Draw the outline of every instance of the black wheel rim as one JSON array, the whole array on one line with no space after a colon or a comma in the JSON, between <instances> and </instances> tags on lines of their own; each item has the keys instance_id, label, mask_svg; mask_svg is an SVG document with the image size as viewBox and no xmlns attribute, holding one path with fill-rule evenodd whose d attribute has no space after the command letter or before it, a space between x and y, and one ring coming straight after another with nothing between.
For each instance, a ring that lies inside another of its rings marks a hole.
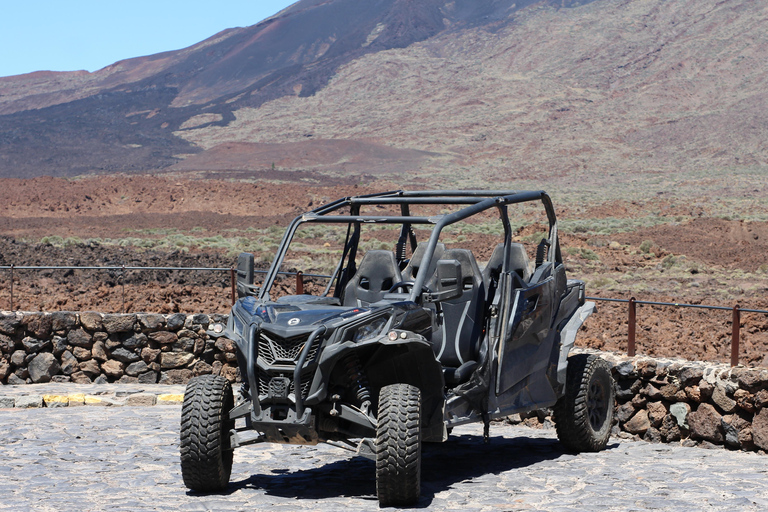
<instances>
[{"instance_id":1,"label":"black wheel rim","mask_svg":"<svg viewBox=\"0 0 768 512\"><path fill-rule=\"evenodd\" d=\"M594 431L598 431L603 427L608 411L607 402L608 394L604 385L599 379L594 379L590 384L587 399L587 406L590 424Z\"/></svg>"}]
</instances>

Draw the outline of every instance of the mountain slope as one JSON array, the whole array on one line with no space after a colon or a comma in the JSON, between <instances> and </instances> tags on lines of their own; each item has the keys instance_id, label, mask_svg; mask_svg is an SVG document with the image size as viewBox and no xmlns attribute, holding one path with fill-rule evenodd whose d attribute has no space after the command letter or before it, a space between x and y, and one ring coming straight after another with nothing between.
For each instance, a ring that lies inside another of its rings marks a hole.
<instances>
[{"instance_id":1,"label":"mountain slope","mask_svg":"<svg viewBox=\"0 0 768 512\"><path fill-rule=\"evenodd\" d=\"M543 176L571 176L571 182L609 178L613 182L630 184L640 174L674 177L693 187L728 173L763 182L768 161L768 98L765 89L768 53L768 6L744 0L723 3L714 0L671 2L659 0L603 0L575 9L532 8L523 12L516 21L491 31L486 27L439 35L406 48L367 55L343 67L326 88L310 98L281 98L255 109L247 108L235 112L236 120L225 127L208 127L178 133L201 148L213 147L225 141L270 142L298 141L307 137L369 139L393 145L441 153L453 157L421 170L426 174L441 173L489 180L538 179ZM673 183L655 179L660 189Z\"/></svg>"},{"instance_id":2,"label":"mountain slope","mask_svg":"<svg viewBox=\"0 0 768 512\"><path fill-rule=\"evenodd\" d=\"M768 156L765 80L768 57L768 6L748 0L717 1L599 0L583 5L565 1L443 0L304 0L256 26L225 31L188 49L120 62L93 74L36 74L0 80L0 176L71 175L94 172L174 170L179 171L267 171L275 162L279 168L342 173L369 171L417 174L469 187L480 180L496 182L560 177L563 184L610 181L633 193L640 175L660 192L677 185L694 189L734 175L731 194L746 194L750 183L764 179ZM326 148L323 141L351 141ZM301 154L326 155L315 162Z\"/></svg>"},{"instance_id":3,"label":"mountain slope","mask_svg":"<svg viewBox=\"0 0 768 512\"><path fill-rule=\"evenodd\" d=\"M515 12L535 1L489 0L377 0L362 2L355 0L302 0L267 20L250 27L227 30L187 49L122 61L94 73L38 73L0 79L0 161L0 176L73 175L90 172L135 171L162 168L200 150L174 135L173 131L198 124L224 126L234 119L232 110L256 106L287 95L310 96L322 89L341 66L364 55L407 46L445 32L490 23L511 22ZM571 0L550 0L560 6L571 5Z\"/></svg>"}]
</instances>

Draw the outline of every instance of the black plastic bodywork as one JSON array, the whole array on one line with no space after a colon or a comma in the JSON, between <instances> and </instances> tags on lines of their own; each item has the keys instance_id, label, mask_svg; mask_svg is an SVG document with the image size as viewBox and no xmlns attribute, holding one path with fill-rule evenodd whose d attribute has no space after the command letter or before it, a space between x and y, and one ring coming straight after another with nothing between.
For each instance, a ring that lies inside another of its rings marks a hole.
<instances>
[{"instance_id":1,"label":"black plastic bodywork","mask_svg":"<svg viewBox=\"0 0 768 512\"><path fill-rule=\"evenodd\" d=\"M246 427L232 433L232 446L261 441L304 444L375 437L378 392L384 386L396 383L412 384L421 390L423 402L422 433L425 441L443 441L447 436L447 427L552 406L564 391L566 359L580 325L592 311L593 305L585 302L583 282L567 280L558 242L556 217L549 196L541 191L399 191L344 198L297 217L289 227L260 289L253 285L252 259L242 258L238 265L238 292L241 297L233 307L226 330L218 334L231 338L237 344L239 365L245 385L245 402L230 413L231 417L246 417ZM420 268L413 281L397 286L374 302L349 306L345 291L357 272L356 252L361 224L396 224L403 225L395 253L402 267L405 244L417 248L411 225L422 224L432 228L421 257ZM325 296L295 295L272 300L269 295L298 225L315 222L348 224L347 241L335 274L331 276L334 292ZM439 242L442 228L489 210L497 211L504 229L500 268L463 286L459 251L443 258L444 245ZM507 206L532 201L543 203L550 231L540 244L532 274L513 268L514 252ZM433 345L448 335L459 344L465 342L463 332L446 333L444 312L459 300L464 312L477 303L476 328L468 334L476 337L473 359L451 369L441 362ZM451 213L428 216L410 216L411 205L442 205L456 209ZM402 215L370 215L360 210L382 205L399 207ZM259 434L248 439L243 430L254 430Z\"/></svg>"}]
</instances>

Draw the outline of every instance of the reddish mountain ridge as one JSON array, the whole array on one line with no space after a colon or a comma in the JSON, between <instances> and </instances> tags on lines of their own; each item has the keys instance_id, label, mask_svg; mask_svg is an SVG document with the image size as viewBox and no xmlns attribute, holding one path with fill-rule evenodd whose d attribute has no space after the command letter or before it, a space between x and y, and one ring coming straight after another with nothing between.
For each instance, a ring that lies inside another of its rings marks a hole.
<instances>
[{"instance_id":1,"label":"reddish mountain ridge","mask_svg":"<svg viewBox=\"0 0 768 512\"><path fill-rule=\"evenodd\" d=\"M226 30L187 49L121 61L94 73L36 73L0 79L0 176L70 175L119 171L148 171L164 168L201 149L172 133L198 114L205 113L203 125L225 126L234 119L233 111L245 107L254 107L286 95L311 96L324 87L340 66L364 55L394 48L403 48L441 33L493 22L509 23L519 9L536 2L532 0L459 0L448 2L440 0L380 0L361 2L354 0L303 0L255 26ZM566 7L570 0L544 1Z\"/></svg>"},{"instance_id":2,"label":"reddish mountain ridge","mask_svg":"<svg viewBox=\"0 0 768 512\"><path fill-rule=\"evenodd\" d=\"M675 176L682 187L695 188L731 175L738 196L759 179L761 189L768 158L768 123L765 116L768 49L768 6L747 0L719 1L599 0L583 5L568 1L442 0L302 0L270 19L251 27L227 30L190 48L119 62L95 73L37 73L0 80L0 176L75 175L87 173L177 171L268 171L273 163L281 169L357 174L367 167L378 172L409 172L444 180L459 174L456 186L467 186L461 180L561 179L563 184L602 183L608 176L612 183L649 191L633 182L639 175L662 190L673 185L652 176ZM300 154L326 155L314 163Z\"/></svg>"}]
</instances>

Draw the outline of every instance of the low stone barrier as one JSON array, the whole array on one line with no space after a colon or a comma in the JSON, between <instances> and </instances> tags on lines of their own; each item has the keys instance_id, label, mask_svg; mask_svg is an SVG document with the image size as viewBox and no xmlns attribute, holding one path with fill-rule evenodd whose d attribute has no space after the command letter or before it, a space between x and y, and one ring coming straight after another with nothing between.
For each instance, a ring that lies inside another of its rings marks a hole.
<instances>
[{"instance_id":1,"label":"low stone barrier","mask_svg":"<svg viewBox=\"0 0 768 512\"><path fill-rule=\"evenodd\" d=\"M610 363L616 384L616 409L612 434L624 438L642 439L651 442L679 443L685 446L701 446L707 448L718 446L749 451L768 452L768 369L762 368L731 367L725 364L688 361L679 359L655 359L644 356L631 357L588 349L575 349L574 352L596 354ZM512 416L506 421L551 429L554 425L550 409Z\"/></svg>"},{"instance_id":2,"label":"low stone barrier","mask_svg":"<svg viewBox=\"0 0 768 512\"><path fill-rule=\"evenodd\" d=\"M66 312L38 313L0 312L0 383L13 385L44 382L92 384L120 383L137 384L184 384L193 376L205 374L222 375L232 382L239 380L234 344L225 338L210 339L205 332L211 323L226 323L227 315L186 314L104 314L96 312ZM750 451L768 451L768 369L738 367L732 368L724 364L625 356L588 350L576 350L600 355L610 363L616 383L617 409L613 434L623 437L632 437L653 442L671 442L709 447L716 445ZM530 414L514 415L508 420L514 423L523 422L532 426L552 426L550 411L538 411Z\"/></svg>"},{"instance_id":3,"label":"low stone barrier","mask_svg":"<svg viewBox=\"0 0 768 512\"><path fill-rule=\"evenodd\" d=\"M653 442L680 442L684 445L724 445L730 448L751 451L768 450L768 369L761 368L731 367L725 364L642 357L629 358L610 354L600 354L611 362L616 383L617 407L615 433L621 432Z\"/></svg>"},{"instance_id":4,"label":"low stone barrier","mask_svg":"<svg viewBox=\"0 0 768 512\"><path fill-rule=\"evenodd\" d=\"M226 339L212 340L205 333L211 322L226 323L227 315L185 314L104 314L96 312L60 312L44 313L0 312L0 383L13 385L50 382L99 383L184 384L193 376L205 374L223 375L234 383L238 375L234 345Z\"/></svg>"}]
</instances>

